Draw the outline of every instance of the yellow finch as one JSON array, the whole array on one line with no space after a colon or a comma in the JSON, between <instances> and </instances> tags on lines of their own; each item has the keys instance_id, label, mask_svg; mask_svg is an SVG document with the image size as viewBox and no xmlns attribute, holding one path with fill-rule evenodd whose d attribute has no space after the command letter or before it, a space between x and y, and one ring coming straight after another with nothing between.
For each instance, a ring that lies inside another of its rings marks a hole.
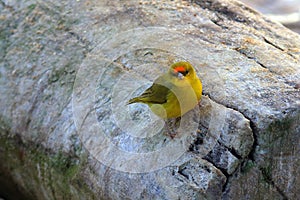
<instances>
[{"instance_id":1,"label":"yellow finch","mask_svg":"<svg viewBox=\"0 0 300 200\"><path fill-rule=\"evenodd\" d=\"M193 67L190 63L185 61L183 61L172 64L167 73L163 74L156 79L152 85L152 86L145 90L144 93L137 97L133 98L129 100L128 104L135 103L143 103L148 105L154 114L164 119L169 118L176 118L180 116L193 109L198 103L201 98L202 92L202 86L201 82L196 73Z\"/></svg>"}]
</instances>

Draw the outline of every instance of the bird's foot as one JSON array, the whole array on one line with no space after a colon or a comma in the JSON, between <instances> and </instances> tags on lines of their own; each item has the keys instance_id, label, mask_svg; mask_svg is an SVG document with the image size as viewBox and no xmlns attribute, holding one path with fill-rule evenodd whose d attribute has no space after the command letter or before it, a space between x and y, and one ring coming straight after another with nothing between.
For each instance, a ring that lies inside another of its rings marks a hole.
<instances>
[{"instance_id":1,"label":"bird's foot","mask_svg":"<svg viewBox=\"0 0 300 200\"><path fill-rule=\"evenodd\" d=\"M178 125L177 124L180 120L180 118L175 118L171 119L165 120L165 124L166 132L165 132L167 136L168 136L172 139L175 139L173 138L178 137L177 128L179 127L177 127Z\"/></svg>"},{"instance_id":2,"label":"bird's foot","mask_svg":"<svg viewBox=\"0 0 300 200\"><path fill-rule=\"evenodd\" d=\"M197 104L200 109L202 107L201 102L202 101L198 101L198 104Z\"/></svg>"},{"instance_id":3,"label":"bird's foot","mask_svg":"<svg viewBox=\"0 0 300 200\"><path fill-rule=\"evenodd\" d=\"M165 135L171 138L172 139L173 139L179 135L177 133L172 131L172 132L168 130L169 131L164 132L164 136Z\"/></svg>"},{"instance_id":4,"label":"bird's foot","mask_svg":"<svg viewBox=\"0 0 300 200\"><path fill-rule=\"evenodd\" d=\"M168 135L169 135L171 139L173 139L177 136L179 135L176 133L168 133Z\"/></svg>"}]
</instances>

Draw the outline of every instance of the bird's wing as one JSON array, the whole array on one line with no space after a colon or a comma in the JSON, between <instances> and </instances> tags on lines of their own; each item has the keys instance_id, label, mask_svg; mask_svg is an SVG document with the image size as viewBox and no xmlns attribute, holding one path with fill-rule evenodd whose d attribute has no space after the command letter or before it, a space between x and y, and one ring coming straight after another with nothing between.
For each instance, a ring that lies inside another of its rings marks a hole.
<instances>
[{"instance_id":1,"label":"bird's wing","mask_svg":"<svg viewBox=\"0 0 300 200\"><path fill-rule=\"evenodd\" d=\"M167 97L170 91L171 90L161 84L153 83L153 85L146 90L139 98L142 102L149 103L158 104L162 104L167 102Z\"/></svg>"},{"instance_id":2,"label":"bird's wing","mask_svg":"<svg viewBox=\"0 0 300 200\"><path fill-rule=\"evenodd\" d=\"M157 78L152 85L152 86L145 90L144 93L137 97L130 100L129 99L129 103L140 102L144 103L157 104L162 104L167 102L167 98L168 96L171 92L170 88L172 88L172 84L166 80L168 80L168 79L166 75L164 75Z\"/></svg>"}]
</instances>

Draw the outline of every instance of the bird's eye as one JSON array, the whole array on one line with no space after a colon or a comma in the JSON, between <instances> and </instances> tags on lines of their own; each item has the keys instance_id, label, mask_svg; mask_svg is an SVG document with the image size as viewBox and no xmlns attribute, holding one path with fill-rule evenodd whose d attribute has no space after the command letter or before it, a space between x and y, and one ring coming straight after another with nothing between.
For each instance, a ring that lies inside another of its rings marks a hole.
<instances>
[{"instance_id":1,"label":"bird's eye","mask_svg":"<svg viewBox=\"0 0 300 200\"><path fill-rule=\"evenodd\" d=\"M181 72L185 77L189 72L190 71L186 70L182 72Z\"/></svg>"}]
</instances>

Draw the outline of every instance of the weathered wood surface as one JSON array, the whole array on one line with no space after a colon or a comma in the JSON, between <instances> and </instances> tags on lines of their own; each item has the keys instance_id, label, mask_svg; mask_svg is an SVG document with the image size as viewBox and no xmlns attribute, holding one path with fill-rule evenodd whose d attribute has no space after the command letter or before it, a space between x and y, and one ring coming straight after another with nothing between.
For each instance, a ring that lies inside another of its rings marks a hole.
<instances>
[{"instance_id":1,"label":"weathered wood surface","mask_svg":"<svg viewBox=\"0 0 300 200\"><path fill-rule=\"evenodd\" d=\"M0 195L7 198L60 199L273 199L300 199L298 191L299 180L300 84L300 36L238 2L229 0L201 0L195 1L35 1L18 2L0 1L1 50L0 55L0 142L0 185ZM131 97L141 92L173 62L182 59L188 60L195 66L203 84L203 97L200 107L182 117L179 131L181 135L173 140L164 135L163 122L152 115L145 106L136 104L127 106L126 101Z\"/></svg>"}]
</instances>

